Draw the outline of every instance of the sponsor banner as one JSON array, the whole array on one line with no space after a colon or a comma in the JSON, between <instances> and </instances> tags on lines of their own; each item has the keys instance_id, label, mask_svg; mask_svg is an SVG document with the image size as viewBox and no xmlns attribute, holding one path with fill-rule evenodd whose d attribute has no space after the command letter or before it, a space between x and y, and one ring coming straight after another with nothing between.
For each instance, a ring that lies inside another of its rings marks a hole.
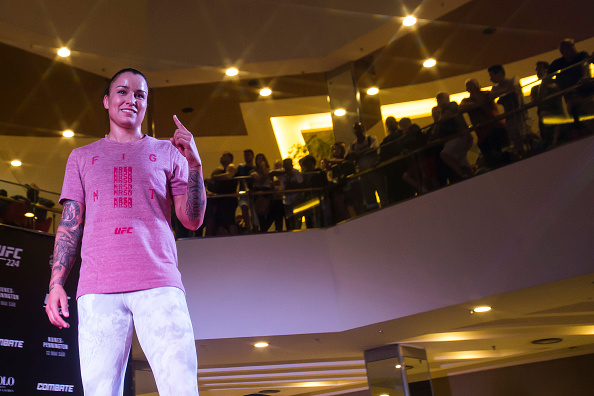
<instances>
[{"instance_id":1,"label":"sponsor banner","mask_svg":"<svg viewBox=\"0 0 594 396\"><path fill-rule=\"evenodd\" d=\"M66 319L71 327L67 329L58 329L50 323L45 312L51 268L51 257L53 250L54 236L0 225L0 317L2 321L0 332L0 382L0 394L31 395L43 393L56 394L83 395L78 356L77 327L77 312L75 298L80 264L77 260L64 287L69 300L70 317Z\"/></svg>"}]
</instances>

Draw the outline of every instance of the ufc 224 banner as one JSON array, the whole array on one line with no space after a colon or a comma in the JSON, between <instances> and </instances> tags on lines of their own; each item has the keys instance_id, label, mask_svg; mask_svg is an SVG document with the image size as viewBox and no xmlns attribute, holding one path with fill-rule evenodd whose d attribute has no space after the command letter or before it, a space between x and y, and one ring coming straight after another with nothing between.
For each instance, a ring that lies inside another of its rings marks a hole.
<instances>
[{"instance_id":1,"label":"ufc 224 banner","mask_svg":"<svg viewBox=\"0 0 594 396\"><path fill-rule=\"evenodd\" d=\"M75 300L80 264L75 264L68 278L65 287L69 300L70 317L66 319L71 327L67 329L59 329L50 324L45 312L52 259L54 236L26 230L0 225L0 395L83 395L78 356L77 329L77 312Z\"/></svg>"}]
</instances>

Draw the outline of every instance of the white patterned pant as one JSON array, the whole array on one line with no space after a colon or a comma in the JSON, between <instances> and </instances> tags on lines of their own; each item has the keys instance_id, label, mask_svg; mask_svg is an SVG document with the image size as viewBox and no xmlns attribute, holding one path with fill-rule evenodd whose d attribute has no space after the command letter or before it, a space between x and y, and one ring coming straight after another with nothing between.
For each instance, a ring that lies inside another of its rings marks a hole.
<instances>
[{"instance_id":1,"label":"white patterned pant","mask_svg":"<svg viewBox=\"0 0 594 396\"><path fill-rule=\"evenodd\" d=\"M197 361L193 331L184 294L180 289L173 287L162 287L133 292L109 294L89 294L81 296L78 300L80 365L85 396L122 396L124 377L132 340L133 326L135 327L138 339L152 369L160 396L197 396Z\"/></svg>"}]
</instances>

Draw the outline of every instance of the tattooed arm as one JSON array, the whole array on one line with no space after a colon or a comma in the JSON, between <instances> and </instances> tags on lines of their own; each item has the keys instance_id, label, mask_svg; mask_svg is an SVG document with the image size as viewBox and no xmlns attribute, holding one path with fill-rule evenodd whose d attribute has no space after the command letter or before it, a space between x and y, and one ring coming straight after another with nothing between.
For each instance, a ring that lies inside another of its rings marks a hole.
<instances>
[{"instance_id":1,"label":"tattooed arm","mask_svg":"<svg viewBox=\"0 0 594 396\"><path fill-rule=\"evenodd\" d=\"M69 324L61 317L59 311L61 307L64 318L69 316L67 295L64 290L63 286L70 271L77 257L79 244L81 240L84 220L85 206L79 202L68 200L63 203L63 211L62 218L58 227L55 240L52 269L49 290L49 295L46 307L46 312L51 323L60 328L68 328Z\"/></svg>"},{"instance_id":2,"label":"tattooed arm","mask_svg":"<svg viewBox=\"0 0 594 396\"><path fill-rule=\"evenodd\" d=\"M187 189L185 194L173 197L176 214L178 218L186 228L193 230L197 230L202 224L204 217L206 206L206 194L201 166L199 167L190 167L188 181Z\"/></svg>"},{"instance_id":3,"label":"tattooed arm","mask_svg":"<svg viewBox=\"0 0 594 396\"><path fill-rule=\"evenodd\" d=\"M202 224L204 217L206 206L206 194L202 170L202 163L193 136L183 125L175 115L173 118L177 128L171 140L172 143L186 159L188 161L189 171L187 189L184 195L173 196L174 205L177 217L185 227L191 230L197 230Z\"/></svg>"}]
</instances>

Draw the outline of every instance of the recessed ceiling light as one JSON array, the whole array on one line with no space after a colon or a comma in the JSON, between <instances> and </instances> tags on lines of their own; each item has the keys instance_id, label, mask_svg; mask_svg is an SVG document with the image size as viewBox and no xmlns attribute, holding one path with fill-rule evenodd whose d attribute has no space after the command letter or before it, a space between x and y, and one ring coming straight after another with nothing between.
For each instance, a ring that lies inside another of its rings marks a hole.
<instances>
[{"instance_id":1,"label":"recessed ceiling light","mask_svg":"<svg viewBox=\"0 0 594 396\"><path fill-rule=\"evenodd\" d=\"M404 26L411 26L416 24L417 20L414 16L408 16L404 18L403 22L402 22Z\"/></svg>"},{"instance_id":2,"label":"recessed ceiling light","mask_svg":"<svg viewBox=\"0 0 594 396\"><path fill-rule=\"evenodd\" d=\"M414 16L408 16L404 18L403 22L402 22L404 26L412 26L416 24L417 20Z\"/></svg>"},{"instance_id":3,"label":"recessed ceiling light","mask_svg":"<svg viewBox=\"0 0 594 396\"><path fill-rule=\"evenodd\" d=\"M563 339L561 338L543 338L545 339L540 339L532 341L531 342L532 344L543 345L559 343L563 341Z\"/></svg>"},{"instance_id":4,"label":"recessed ceiling light","mask_svg":"<svg viewBox=\"0 0 594 396\"><path fill-rule=\"evenodd\" d=\"M263 96L270 96L272 92L270 88L264 88L260 90L260 95Z\"/></svg>"},{"instance_id":5,"label":"recessed ceiling light","mask_svg":"<svg viewBox=\"0 0 594 396\"><path fill-rule=\"evenodd\" d=\"M475 307L471 312L472 313L482 313L490 311L493 308L489 306L477 306L479 307Z\"/></svg>"},{"instance_id":6,"label":"recessed ceiling light","mask_svg":"<svg viewBox=\"0 0 594 396\"><path fill-rule=\"evenodd\" d=\"M35 216L32 212L28 212L23 215L26 217L31 218Z\"/></svg>"},{"instance_id":7,"label":"recessed ceiling light","mask_svg":"<svg viewBox=\"0 0 594 396\"><path fill-rule=\"evenodd\" d=\"M71 52L68 48L64 47L63 47L59 49L58 48L57 55L61 57L66 57L70 56Z\"/></svg>"},{"instance_id":8,"label":"recessed ceiling light","mask_svg":"<svg viewBox=\"0 0 594 396\"><path fill-rule=\"evenodd\" d=\"M260 348L264 348L269 346L270 345L266 342L259 342L254 344L254 347Z\"/></svg>"},{"instance_id":9,"label":"recessed ceiling light","mask_svg":"<svg viewBox=\"0 0 594 396\"><path fill-rule=\"evenodd\" d=\"M379 93L379 89L376 87L372 87L368 89L367 92L368 95L375 95Z\"/></svg>"},{"instance_id":10,"label":"recessed ceiling light","mask_svg":"<svg viewBox=\"0 0 594 396\"><path fill-rule=\"evenodd\" d=\"M483 34L488 35L492 34L496 32L496 28L494 27L486 27L482 32Z\"/></svg>"},{"instance_id":11,"label":"recessed ceiling light","mask_svg":"<svg viewBox=\"0 0 594 396\"><path fill-rule=\"evenodd\" d=\"M226 75L229 76L234 76L238 75L239 71L237 68L233 67L226 69Z\"/></svg>"},{"instance_id":12,"label":"recessed ceiling light","mask_svg":"<svg viewBox=\"0 0 594 396\"><path fill-rule=\"evenodd\" d=\"M74 136L74 132L72 130L68 129L69 130L64 130L62 133L63 136L69 138Z\"/></svg>"},{"instance_id":13,"label":"recessed ceiling light","mask_svg":"<svg viewBox=\"0 0 594 396\"><path fill-rule=\"evenodd\" d=\"M346 115L346 110L341 108L334 110L334 115L338 116L342 116Z\"/></svg>"},{"instance_id":14,"label":"recessed ceiling light","mask_svg":"<svg viewBox=\"0 0 594 396\"><path fill-rule=\"evenodd\" d=\"M18 167L22 165L22 162L19 160L15 159L10 162L12 166Z\"/></svg>"},{"instance_id":15,"label":"recessed ceiling light","mask_svg":"<svg viewBox=\"0 0 594 396\"><path fill-rule=\"evenodd\" d=\"M425 60L423 64L423 66L427 68L434 67L436 64L436 60L432 58L428 58L430 59Z\"/></svg>"}]
</instances>

